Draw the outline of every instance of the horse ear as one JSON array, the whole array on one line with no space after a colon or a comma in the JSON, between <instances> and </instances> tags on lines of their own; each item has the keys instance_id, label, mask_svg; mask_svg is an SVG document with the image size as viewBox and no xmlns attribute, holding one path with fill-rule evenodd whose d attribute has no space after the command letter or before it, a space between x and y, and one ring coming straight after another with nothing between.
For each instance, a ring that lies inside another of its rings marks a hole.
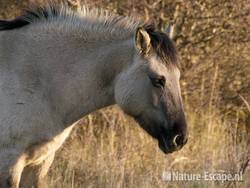
<instances>
[{"instance_id":1,"label":"horse ear","mask_svg":"<svg viewBox=\"0 0 250 188\"><path fill-rule=\"evenodd\" d=\"M174 31L174 26L173 25L169 25L166 29L165 31L166 33L169 37L169 38L173 39Z\"/></svg>"},{"instance_id":2,"label":"horse ear","mask_svg":"<svg viewBox=\"0 0 250 188\"><path fill-rule=\"evenodd\" d=\"M146 55L149 53L151 46L151 41L150 36L146 30L143 28L141 27L137 29L135 39L135 43L136 47L141 54Z\"/></svg>"}]
</instances>

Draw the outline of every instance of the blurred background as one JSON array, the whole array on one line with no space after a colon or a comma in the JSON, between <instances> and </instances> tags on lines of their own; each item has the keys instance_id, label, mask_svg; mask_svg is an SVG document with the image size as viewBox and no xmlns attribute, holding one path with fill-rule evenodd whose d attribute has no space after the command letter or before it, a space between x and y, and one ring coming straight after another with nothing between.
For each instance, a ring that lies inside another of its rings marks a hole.
<instances>
[{"instance_id":1,"label":"blurred background","mask_svg":"<svg viewBox=\"0 0 250 188\"><path fill-rule=\"evenodd\" d=\"M175 0L60 0L76 11L81 3L93 7L99 7L107 9L117 14L128 16L138 17L147 22L153 23L160 29L164 29L169 23L175 25L174 38L181 60L181 86L190 135L189 141L182 150L165 156L159 149L156 142L152 139L130 118L123 114L119 108L115 106L98 111L82 119L62 148L57 153L56 158L51 168L49 175L50 186L54 188L85 187L102 188L137 187L149 188L160 187L250 187L250 54L250 0L199 0L193 1ZM168 182L162 180L163 171L175 171L189 173L196 173L224 171L228 173L243 173L243 182L190 181ZM23 10L33 3L41 5L46 3L46 0L0 0L0 19L11 19L21 14Z\"/></svg>"}]
</instances>

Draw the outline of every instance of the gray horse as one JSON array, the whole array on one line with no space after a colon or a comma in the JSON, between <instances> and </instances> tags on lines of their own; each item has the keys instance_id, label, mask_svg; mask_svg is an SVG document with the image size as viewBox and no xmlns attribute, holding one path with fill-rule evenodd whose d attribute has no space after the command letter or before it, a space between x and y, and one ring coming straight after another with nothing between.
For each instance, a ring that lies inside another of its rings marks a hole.
<instances>
[{"instance_id":1,"label":"gray horse","mask_svg":"<svg viewBox=\"0 0 250 188\"><path fill-rule=\"evenodd\" d=\"M13 188L22 187L46 187L45 178L56 152L67 138L77 121L82 117L94 111L110 105L117 104L127 114L133 117L145 131L158 141L160 149L167 154L180 149L187 141L187 127L183 109L179 83L180 73L178 66L178 58L175 47L168 32L157 32L153 27L125 17L115 16L103 11L85 8L75 13L64 7L56 8L52 6L27 11L25 15L9 21L0 21L0 142L0 188L9 187Z\"/></svg>"}]
</instances>

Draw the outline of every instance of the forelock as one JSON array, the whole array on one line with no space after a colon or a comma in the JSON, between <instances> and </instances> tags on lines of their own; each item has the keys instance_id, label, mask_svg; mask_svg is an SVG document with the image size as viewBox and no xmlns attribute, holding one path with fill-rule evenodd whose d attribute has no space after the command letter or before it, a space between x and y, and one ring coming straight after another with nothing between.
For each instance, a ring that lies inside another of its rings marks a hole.
<instances>
[{"instance_id":1,"label":"forelock","mask_svg":"<svg viewBox=\"0 0 250 188\"><path fill-rule=\"evenodd\" d=\"M168 64L172 64L177 65L178 63L178 56L176 48L172 40L168 37L166 33L158 31L156 31L153 25L144 25L143 27L147 32L150 36L151 40L151 45L153 50L162 60L164 62Z\"/></svg>"}]
</instances>

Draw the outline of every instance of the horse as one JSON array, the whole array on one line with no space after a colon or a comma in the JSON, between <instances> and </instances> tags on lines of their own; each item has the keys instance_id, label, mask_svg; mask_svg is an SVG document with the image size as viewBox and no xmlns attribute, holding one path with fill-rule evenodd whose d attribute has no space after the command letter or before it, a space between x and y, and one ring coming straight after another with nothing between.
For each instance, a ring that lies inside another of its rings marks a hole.
<instances>
[{"instance_id":1,"label":"horse","mask_svg":"<svg viewBox=\"0 0 250 188\"><path fill-rule=\"evenodd\" d=\"M171 26L165 31L156 30L154 26L132 18L117 15L98 9L83 7L76 12L65 6L51 6L28 9L23 15L12 20L0 20L0 27L0 162L0 188L37 187L46 187L46 176L55 156L55 152L59 149L69 135L72 129L80 118L92 112L105 107L116 104L122 109L124 113L131 117L152 137L158 141L159 148L165 153L170 153L181 149L187 142L188 134L179 81L180 77L179 58L175 45L171 37Z\"/></svg>"}]
</instances>

